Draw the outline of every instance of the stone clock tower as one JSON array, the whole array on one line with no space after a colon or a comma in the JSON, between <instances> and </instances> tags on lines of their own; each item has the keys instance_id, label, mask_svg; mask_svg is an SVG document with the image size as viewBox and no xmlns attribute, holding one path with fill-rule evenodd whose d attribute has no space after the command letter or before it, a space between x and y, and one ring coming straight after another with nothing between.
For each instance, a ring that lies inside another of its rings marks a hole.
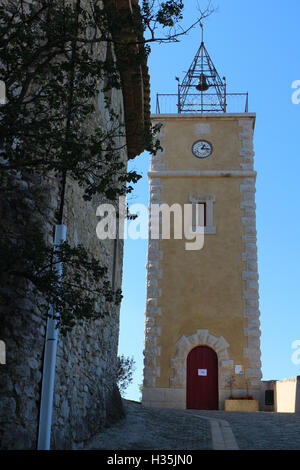
<instances>
[{"instance_id":1,"label":"stone clock tower","mask_svg":"<svg viewBox=\"0 0 300 470\"><path fill-rule=\"evenodd\" d=\"M224 409L224 399L249 395L259 399L261 377L258 280L255 205L255 179L253 141L256 114L248 112L248 94L227 94L225 79L219 77L203 41L183 81L178 83L178 94L174 96L174 114L163 113L161 107L164 100L171 100L173 95L157 95L157 113L152 116L152 122L161 124L159 139L163 150L153 157L149 174L151 207L163 204L170 209L171 219L170 237L154 237L150 229L148 250L146 323L145 334L143 403L148 406L200 409ZM175 205L182 208L191 207L191 232L203 232L204 243L197 249L187 249L186 237L176 235L171 222L175 219ZM168 219L160 214L161 232Z\"/></svg>"}]
</instances>

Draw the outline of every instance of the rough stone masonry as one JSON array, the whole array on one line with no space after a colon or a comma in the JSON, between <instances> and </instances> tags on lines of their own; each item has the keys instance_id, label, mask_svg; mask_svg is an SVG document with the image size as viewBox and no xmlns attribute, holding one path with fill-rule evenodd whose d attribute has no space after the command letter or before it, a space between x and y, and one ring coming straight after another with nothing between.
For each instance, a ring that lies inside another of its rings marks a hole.
<instances>
[{"instance_id":1,"label":"rough stone masonry","mask_svg":"<svg viewBox=\"0 0 300 470\"><path fill-rule=\"evenodd\" d=\"M122 402L116 384L116 371L119 325L119 310L106 317L75 328L65 337L59 336L57 355L51 442L51 449L69 449L82 447L83 443L109 424L123 416ZM6 344L6 364L0 364L0 449L36 449L37 443L46 324L46 319L41 316L37 304L44 301L34 296L28 285L20 283L6 290L11 302L1 305L0 339ZM67 226L67 241L73 245L82 244L108 268L110 277L116 289L121 286L123 249L122 240L99 240L96 235L96 210L102 199L98 196L87 202L82 197L83 190L71 179L67 179L64 212L64 222ZM110 95L113 109L121 122L125 121L127 135L121 143L127 145L120 155L124 162L145 150L142 142L136 140L132 126L146 126L150 116L149 99L149 80L146 62L135 68L129 66L122 71L123 90L112 89ZM25 205L36 223L42 227L46 238L52 243L60 183L52 174L44 178L28 174L28 178L18 179L17 184ZM2 224L26 224L23 210L15 205L13 199L1 202L0 211ZM106 126L107 113L103 93L99 91L98 108L90 127ZM107 1L123 14L137 6L137 0L116 2ZM104 60L108 50L106 43L101 43L95 52ZM109 52L118 60L117 54L113 50ZM35 198L36 193L44 195L39 199ZM134 119L130 117L134 111Z\"/></svg>"}]
</instances>

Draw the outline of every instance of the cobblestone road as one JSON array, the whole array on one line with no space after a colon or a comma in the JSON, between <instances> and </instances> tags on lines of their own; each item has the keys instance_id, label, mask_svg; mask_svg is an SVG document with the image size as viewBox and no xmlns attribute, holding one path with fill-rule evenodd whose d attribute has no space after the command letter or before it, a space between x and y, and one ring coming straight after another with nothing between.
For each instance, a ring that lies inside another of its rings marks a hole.
<instances>
[{"instance_id":1,"label":"cobblestone road","mask_svg":"<svg viewBox=\"0 0 300 470\"><path fill-rule=\"evenodd\" d=\"M190 416L183 411L177 410L146 408L139 404L124 400L127 416L126 418L93 438L85 449L102 450L155 450L162 449L185 450L212 450L212 444L211 427L208 420L197 416Z\"/></svg>"},{"instance_id":2,"label":"cobblestone road","mask_svg":"<svg viewBox=\"0 0 300 470\"><path fill-rule=\"evenodd\" d=\"M93 438L84 448L88 449L123 450L155 450L159 449L178 450L201 450L222 449L222 441L224 449L237 448L241 450L300 450L300 414L286 413L254 412L256 413L238 412L183 410L178 410L147 408L138 403L125 400L124 402L127 413L126 418ZM232 446L235 437L237 447Z\"/></svg>"},{"instance_id":3,"label":"cobblestone road","mask_svg":"<svg viewBox=\"0 0 300 470\"><path fill-rule=\"evenodd\" d=\"M193 411L193 414L197 414L208 417L222 419L228 422L235 437L238 446L240 450L300 450L300 413L282 413L260 412L251 413L245 412L204 411ZM186 410L186 413L191 413L191 410Z\"/></svg>"}]
</instances>

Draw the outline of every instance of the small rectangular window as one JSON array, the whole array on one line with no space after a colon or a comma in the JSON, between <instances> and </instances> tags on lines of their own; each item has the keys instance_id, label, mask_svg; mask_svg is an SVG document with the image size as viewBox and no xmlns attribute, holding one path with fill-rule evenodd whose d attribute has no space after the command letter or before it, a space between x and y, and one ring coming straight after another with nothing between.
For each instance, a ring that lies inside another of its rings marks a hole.
<instances>
[{"instance_id":1,"label":"small rectangular window","mask_svg":"<svg viewBox=\"0 0 300 470\"><path fill-rule=\"evenodd\" d=\"M206 202L200 202L202 203L197 203L197 207L196 222L197 226L201 226L205 227L207 225L206 220Z\"/></svg>"},{"instance_id":2,"label":"small rectangular window","mask_svg":"<svg viewBox=\"0 0 300 470\"><path fill-rule=\"evenodd\" d=\"M197 194L190 194L189 200L192 202L192 226L191 228L194 233L198 229L204 229L204 234L216 234L216 228L214 224L214 204L216 200L215 195L201 194L195 193Z\"/></svg>"}]
</instances>

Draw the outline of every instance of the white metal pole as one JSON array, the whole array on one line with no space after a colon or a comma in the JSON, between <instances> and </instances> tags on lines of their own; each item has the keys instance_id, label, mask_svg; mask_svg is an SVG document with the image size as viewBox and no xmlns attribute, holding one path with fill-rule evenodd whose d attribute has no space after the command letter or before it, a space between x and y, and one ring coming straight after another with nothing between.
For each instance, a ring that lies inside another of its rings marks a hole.
<instances>
[{"instance_id":1,"label":"white metal pole","mask_svg":"<svg viewBox=\"0 0 300 470\"><path fill-rule=\"evenodd\" d=\"M38 450L50 450L50 445L51 429L53 405L53 400L55 376L56 358L58 334L57 322L54 318L54 315L58 316L59 312L55 312L53 306L51 306L47 323L45 346L42 385L42 389L40 411L38 442ZM54 246L54 260L55 258L55 248L66 240L67 227L64 225L56 225L55 229ZM57 271L59 278L62 276L62 263L58 263L53 266Z\"/></svg>"}]
</instances>

